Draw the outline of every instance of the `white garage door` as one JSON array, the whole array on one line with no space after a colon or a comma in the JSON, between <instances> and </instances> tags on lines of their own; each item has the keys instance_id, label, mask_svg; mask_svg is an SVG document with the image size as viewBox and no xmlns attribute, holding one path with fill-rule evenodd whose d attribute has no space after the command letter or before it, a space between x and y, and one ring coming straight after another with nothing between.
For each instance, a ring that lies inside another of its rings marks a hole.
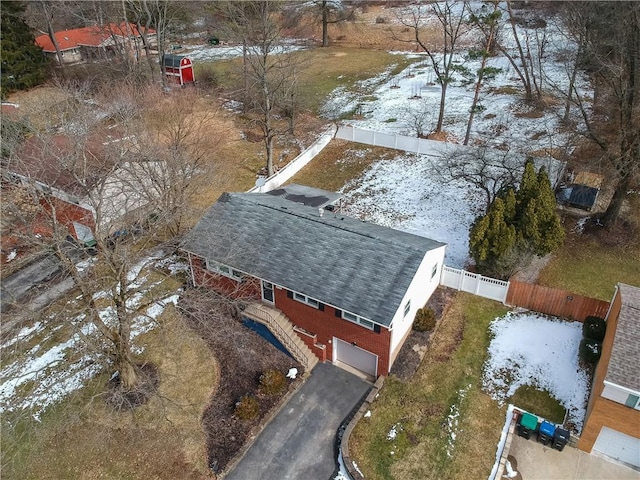
<instances>
[{"instance_id":1,"label":"white garage door","mask_svg":"<svg viewBox=\"0 0 640 480\"><path fill-rule=\"evenodd\" d=\"M374 354L356 346L354 346L335 337L333 338L334 349L334 360L342 362L354 368L374 377L376 377L377 369L377 361L378 357Z\"/></svg>"},{"instance_id":2,"label":"white garage door","mask_svg":"<svg viewBox=\"0 0 640 480\"><path fill-rule=\"evenodd\" d=\"M619 432L606 427L602 427L601 431L592 449L620 462L639 468L640 466L640 439Z\"/></svg>"}]
</instances>

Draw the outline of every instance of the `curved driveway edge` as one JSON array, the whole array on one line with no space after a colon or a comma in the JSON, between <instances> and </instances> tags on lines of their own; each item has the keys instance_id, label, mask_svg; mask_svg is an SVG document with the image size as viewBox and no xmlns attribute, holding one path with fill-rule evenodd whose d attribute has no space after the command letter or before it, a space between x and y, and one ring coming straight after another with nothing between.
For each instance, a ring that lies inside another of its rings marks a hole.
<instances>
[{"instance_id":1,"label":"curved driveway edge","mask_svg":"<svg viewBox=\"0 0 640 480\"><path fill-rule=\"evenodd\" d=\"M353 480L360 480L364 478L360 471L354 467L353 462L351 459L348 445L350 436L357 423L358 423L369 408L371 403L373 402L387 377L381 376L377 380L364 401L360 406L357 412L349 422L346 428L340 443L340 451L346 470Z\"/></svg>"},{"instance_id":2,"label":"curved driveway edge","mask_svg":"<svg viewBox=\"0 0 640 480\"><path fill-rule=\"evenodd\" d=\"M307 381L301 386L262 432L233 470L224 477L229 480L275 479L282 480L327 480L335 470L335 442L337 431L343 422L371 388L371 384L348 372L328 363L316 365Z\"/></svg>"}]
</instances>

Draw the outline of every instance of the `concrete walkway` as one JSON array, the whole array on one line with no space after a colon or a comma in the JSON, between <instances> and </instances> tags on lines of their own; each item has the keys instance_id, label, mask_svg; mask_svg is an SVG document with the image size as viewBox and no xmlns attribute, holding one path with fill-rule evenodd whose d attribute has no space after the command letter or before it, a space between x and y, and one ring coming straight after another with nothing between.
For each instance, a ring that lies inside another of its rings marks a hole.
<instances>
[{"instance_id":1,"label":"concrete walkway","mask_svg":"<svg viewBox=\"0 0 640 480\"><path fill-rule=\"evenodd\" d=\"M605 480L640 480L640 473L628 467L614 463L595 455L586 453L575 448L567 446L561 452L536 442L534 438L527 440L514 434L509 453L516 461L516 470L521 476L522 480Z\"/></svg>"},{"instance_id":2,"label":"concrete walkway","mask_svg":"<svg viewBox=\"0 0 640 480\"><path fill-rule=\"evenodd\" d=\"M336 467L336 454L335 447L337 430L343 421L371 388L371 384L354 375L328 363L316 365L310 377L265 429L235 468L225 478L231 480L329 480Z\"/></svg>"}]
</instances>

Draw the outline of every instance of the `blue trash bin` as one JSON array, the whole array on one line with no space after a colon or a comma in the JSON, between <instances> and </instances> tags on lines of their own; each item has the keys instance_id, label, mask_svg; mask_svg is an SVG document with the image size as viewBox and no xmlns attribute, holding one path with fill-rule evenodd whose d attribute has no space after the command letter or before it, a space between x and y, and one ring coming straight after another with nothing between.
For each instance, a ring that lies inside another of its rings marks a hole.
<instances>
[{"instance_id":1,"label":"blue trash bin","mask_svg":"<svg viewBox=\"0 0 640 480\"><path fill-rule=\"evenodd\" d=\"M553 440L556 428L555 425L545 420L541 422L538 431L538 442L542 443L545 445L547 445Z\"/></svg>"}]
</instances>

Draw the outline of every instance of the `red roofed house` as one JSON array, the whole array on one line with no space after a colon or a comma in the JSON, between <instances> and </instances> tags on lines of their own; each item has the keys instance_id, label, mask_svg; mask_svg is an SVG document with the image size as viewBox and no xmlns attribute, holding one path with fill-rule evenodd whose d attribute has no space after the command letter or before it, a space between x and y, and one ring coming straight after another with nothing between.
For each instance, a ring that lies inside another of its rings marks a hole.
<instances>
[{"instance_id":1,"label":"red roofed house","mask_svg":"<svg viewBox=\"0 0 640 480\"><path fill-rule=\"evenodd\" d=\"M142 35L134 23L124 23L118 24L113 23L103 26L94 26L56 32L54 36L60 50L64 64L83 62L95 58L102 58L115 55L119 51L125 50L136 59L145 54ZM56 49L49 35L43 34L35 39L36 44L42 48L46 56L58 61ZM156 31L150 28L147 33L150 46L155 48L157 44Z\"/></svg>"}]
</instances>

